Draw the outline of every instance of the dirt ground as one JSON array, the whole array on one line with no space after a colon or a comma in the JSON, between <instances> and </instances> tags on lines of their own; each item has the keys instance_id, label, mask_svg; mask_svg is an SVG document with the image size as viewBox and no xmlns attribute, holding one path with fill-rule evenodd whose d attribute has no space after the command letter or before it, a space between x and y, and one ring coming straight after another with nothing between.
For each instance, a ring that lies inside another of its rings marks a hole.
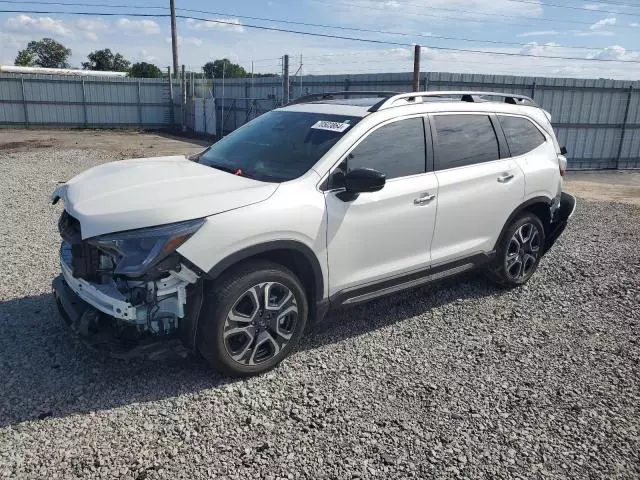
<instances>
[{"instance_id":1,"label":"dirt ground","mask_svg":"<svg viewBox=\"0 0 640 480\"><path fill-rule=\"evenodd\" d=\"M205 140L183 138L165 133L110 130L13 130L0 130L0 154L47 148L64 149L85 149L106 151L123 159L127 158L194 153L209 143ZM567 173L565 188L569 192L585 199L611 201L640 205L640 171L609 171L589 172L571 171Z\"/></svg>"}]
</instances>

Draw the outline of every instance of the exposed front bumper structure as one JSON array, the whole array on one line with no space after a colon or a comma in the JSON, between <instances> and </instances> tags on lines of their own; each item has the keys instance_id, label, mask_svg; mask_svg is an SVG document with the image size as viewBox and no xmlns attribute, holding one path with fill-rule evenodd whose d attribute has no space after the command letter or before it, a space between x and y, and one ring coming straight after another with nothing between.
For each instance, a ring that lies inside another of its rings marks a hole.
<instances>
[{"instance_id":1,"label":"exposed front bumper structure","mask_svg":"<svg viewBox=\"0 0 640 480\"><path fill-rule=\"evenodd\" d=\"M52 281L53 292L60 314L73 331L86 343L113 356L124 358L140 356L163 356L167 353L186 352L180 340L182 323L189 329L190 312L187 305L190 285L198 283L199 277L184 265L155 281L130 280L126 281L117 280L107 275L96 282L73 276L70 246L63 243L60 250L60 260L61 274Z\"/></svg>"}]
</instances>

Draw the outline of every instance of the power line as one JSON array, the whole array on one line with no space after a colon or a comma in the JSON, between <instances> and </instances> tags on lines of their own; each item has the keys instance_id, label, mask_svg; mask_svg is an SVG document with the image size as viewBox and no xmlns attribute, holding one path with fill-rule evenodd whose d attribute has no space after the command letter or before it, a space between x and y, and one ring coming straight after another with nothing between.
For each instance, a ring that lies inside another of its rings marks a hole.
<instances>
[{"instance_id":1,"label":"power line","mask_svg":"<svg viewBox=\"0 0 640 480\"><path fill-rule=\"evenodd\" d=\"M523 53L491 51L475 49L471 49L425 45L421 45L421 47L436 50L461 52L518 57L526 57L542 59L553 59L606 62L629 63L640 64L640 61L632 60L555 56L527 54ZM413 44L382 40L370 39L303 31L243 23L241 26L249 28L308 36L353 41L383 45L389 45L409 47L413 46ZM74 12L52 11L44 11L0 10L0 13L21 13L52 14L94 16L114 16L147 17L165 18L171 16L167 14L157 14L98 12ZM228 21L204 18L182 15L176 15L177 18L194 20L222 25L239 26L238 23Z\"/></svg>"},{"instance_id":2,"label":"power line","mask_svg":"<svg viewBox=\"0 0 640 480\"><path fill-rule=\"evenodd\" d=\"M241 15L230 13L179 8L178 11L218 15L247 19L280 23L333 29L390 35L410 37L430 38L478 43L485 43L502 45L525 46L531 45L529 43L502 41L483 39L447 36L436 34L425 34L390 31L341 26L328 24L321 24L270 18ZM583 46L563 46L562 45L546 45L552 47L559 47L571 49L594 50L598 48Z\"/></svg>"},{"instance_id":3,"label":"power line","mask_svg":"<svg viewBox=\"0 0 640 480\"><path fill-rule=\"evenodd\" d=\"M178 11L209 14L271 22L316 27L342 30L411 37L430 38L446 40L462 41L473 43L484 43L500 45L527 46L531 43L502 41L494 40L448 36L436 34L424 34L368 29L353 27L348 27L326 24L320 24L279 19L241 15L231 13L179 8ZM102 6L116 8L126 8L126 5L91 4L83 3L57 2L38 2L19 0L0 0L0 3L34 3L51 4L73 6ZM595 47L547 44L546 47L556 48L577 49L593 51L599 49ZM149 6L147 7L133 7L140 8L167 9L162 7ZM632 49L627 52L635 52Z\"/></svg>"},{"instance_id":4,"label":"power line","mask_svg":"<svg viewBox=\"0 0 640 480\"><path fill-rule=\"evenodd\" d=\"M454 17L450 16L429 14L421 12L395 10L388 8L382 8L345 1L340 0L340 6L348 5L365 10L373 10L400 15L413 17L417 16L421 16L440 19L445 19L475 23L500 23L486 18L476 19L458 16ZM526 17L502 14L482 12L477 11L439 7L434 7L428 6L429 10L435 10L448 11L458 13L467 13L475 15L488 15L492 17L500 17L514 19L524 19L534 21L540 21L553 22L567 24L593 25L594 21L587 21L551 19L538 17ZM529 24L509 22L510 25L517 26L531 27ZM609 25L608 27L629 29L634 27L619 25ZM412 3L403 3L403 5L408 6L424 7L424 5ZM308 0L310 1L326 5L326 0ZM593 12L592 10L587 10Z\"/></svg>"},{"instance_id":5,"label":"power line","mask_svg":"<svg viewBox=\"0 0 640 480\"><path fill-rule=\"evenodd\" d=\"M589 12L594 13L607 13L619 15L634 16L640 17L640 14L636 13L629 13L616 11L604 10L595 10L582 7L549 3L544 2L535 0L505 0L507 1L515 3L531 4L551 7L569 9ZM630 5L623 5L627 7Z\"/></svg>"}]
</instances>

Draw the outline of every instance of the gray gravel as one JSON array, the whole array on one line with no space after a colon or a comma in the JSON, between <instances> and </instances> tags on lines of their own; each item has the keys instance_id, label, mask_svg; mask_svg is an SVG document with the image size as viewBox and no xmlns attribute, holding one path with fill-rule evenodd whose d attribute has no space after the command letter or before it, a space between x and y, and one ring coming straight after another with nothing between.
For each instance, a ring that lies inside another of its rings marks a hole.
<instances>
[{"instance_id":1,"label":"gray gravel","mask_svg":"<svg viewBox=\"0 0 640 480\"><path fill-rule=\"evenodd\" d=\"M639 311L640 273L640 208L628 205L580 201L571 226L526 287L506 292L498 290L476 275L398 295L334 314L307 334L299 351L271 373L245 381L229 381L217 376L196 360L125 363L98 357L73 340L55 313L49 283L56 274L58 237L54 226L61 209L47 204L55 182L110 158L105 153L48 150L0 155L0 477L15 478L341 478L638 478L640 474L640 315Z\"/></svg>"}]
</instances>

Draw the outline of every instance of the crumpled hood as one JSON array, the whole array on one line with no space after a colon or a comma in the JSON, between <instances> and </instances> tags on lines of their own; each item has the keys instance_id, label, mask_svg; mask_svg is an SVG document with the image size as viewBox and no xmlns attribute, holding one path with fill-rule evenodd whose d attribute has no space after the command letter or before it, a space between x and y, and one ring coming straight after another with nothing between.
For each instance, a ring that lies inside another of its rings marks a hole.
<instances>
[{"instance_id":1,"label":"crumpled hood","mask_svg":"<svg viewBox=\"0 0 640 480\"><path fill-rule=\"evenodd\" d=\"M82 238L121 231L153 226L204 217L263 201L270 197L277 190L278 184L262 182L235 175L196 163L183 156L168 156L140 159L116 161L91 168L78 175L56 189L52 197L54 203L61 197L64 201L66 210L80 222Z\"/></svg>"}]
</instances>

